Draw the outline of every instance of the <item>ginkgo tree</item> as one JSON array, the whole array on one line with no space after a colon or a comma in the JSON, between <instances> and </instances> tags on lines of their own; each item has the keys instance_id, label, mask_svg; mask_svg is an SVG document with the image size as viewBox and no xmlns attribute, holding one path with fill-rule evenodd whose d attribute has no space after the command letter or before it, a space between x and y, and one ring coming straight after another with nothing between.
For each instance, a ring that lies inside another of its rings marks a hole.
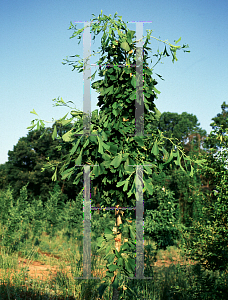
<instances>
[{"instance_id":1,"label":"ginkgo tree","mask_svg":"<svg viewBox=\"0 0 228 300\"><path fill-rule=\"evenodd\" d=\"M100 298L109 284L110 277L113 288L113 299L118 299L126 289L126 278L134 278L135 268L135 252L138 244L142 242L142 236L136 236L133 210L125 211L121 208L136 207L137 194L142 193L136 179L143 184L144 202L153 192L153 183L150 176L154 170L161 172L164 165L174 160L176 165L185 171L181 164L183 158L189 176L193 176L193 169L190 158L185 155L179 143L175 144L170 138L173 146L169 154L163 147L166 138L156 125L161 114L154 104L154 100L160 92L156 89L157 81L151 77L153 69L148 68L147 54L150 49L147 45L151 37L151 30L148 31L143 48L137 47L138 40L134 40L135 31L129 30L121 17L116 21L117 12L112 20L110 16L102 15L102 10L99 16L92 19L91 31L96 35L103 31L103 36L101 40L102 55L98 62L101 80L93 82L92 86L99 94L98 98L99 114L97 109L90 114L71 108L71 119L66 119L67 115L58 121L64 126L76 119L73 128L61 137L57 137L56 127L53 132L52 139L56 138L72 144L72 149L65 158L59 171L63 180L75 175L74 184L78 184L83 175L83 166L90 166L92 170L89 174L99 200L101 208L115 207L115 228L106 228L103 235L97 238L97 245L100 251L105 251L108 271L104 280L99 288ZM180 39L173 45L168 42L152 37L166 45L164 50L153 55L158 58L156 64L164 57L169 56L167 48L169 47L173 62L177 61L176 52L181 49L185 52L191 52L184 49L189 45L177 46ZM52 179L56 181L59 165L50 161L45 164L43 169L48 168L55 170ZM79 61L79 65L66 59L66 63L73 66L73 70L77 68L82 73L85 62ZM71 38L76 36L80 39L85 28L77 30L75 25L71 24L70 28L75 30ZM28 129L44 127L43 121L36 119ZM136 105L143 107L143 114L136 118ZM68 105L60 98L54 100L56 105ZM144 126L144 133L135 134L136 127L139 128ZM140 63L143 68L143 74L136 71ZM67 168L71 161L75 163L75 167ZM205 160L198 160L193 162L200 165ZM58 152L62 150L62 145L57 147ZM85 119L88 125L85 134ZM95 76L95 72L91 77L92 80ZM143 166L143 170L136 167ZM191 165L191 172L187 167ZM118 37L114 36L117 30ZM103 63L107 57L107 63ZM33 109L32 113L36 113Z\"/></svg>"}]
</instances>

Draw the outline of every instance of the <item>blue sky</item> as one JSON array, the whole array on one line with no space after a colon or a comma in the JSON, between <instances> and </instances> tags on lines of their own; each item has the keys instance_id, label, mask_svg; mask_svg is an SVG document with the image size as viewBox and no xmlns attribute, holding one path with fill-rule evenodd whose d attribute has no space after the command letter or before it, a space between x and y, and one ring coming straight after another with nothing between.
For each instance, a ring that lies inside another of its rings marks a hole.
<instances>
[{"instance_id":1,"label":"blue sky","mask_svg":"<svg viewBox=\"0 0 228 300\"><path fill-rule=\"evenodd\" d=\"M157 107L162 113L167 111L181 113L185 111L197 116L200 126L209 134L212 128L210 127L211 119L221 112L221 105L225 100L228 104L228 74L227 70L228 60L227 56L228 42L227 36L228 28L228 2L207 0L179 1L142 1L130 0L120 1L89 1L57 0L53 1L1 0L0 5L1 42L0 53L1 57L0 64L1 75L0 88L1 101L0 120L0 164L8 161L8 150L12 150L20 138L27 135L29 127L35 116L29 112L34 109L42 120L49 121L63 117L70 109L63 107L53 107L52 98L62 97L65 102L72 100L77 109L83 110L83 73L72 72L72 67L62 65L63 59L67 56L78 54L83 58L83 43L78 44L77 38L69 39L74 31L68 30L71 21L88 21L93 18L92 14L98 16L102 9L104 14L114 16L115 12L125 21L153 21L145 24L143 34L146 35L146 29L152 29L155 37L167 40L172 43L181 37L180 45L189 44L190 53L177 52L178 61L173 64L171 56L162 60L164 64L158 64L153 71L163 76L164 82L154 75L158 82L157 88L161 93L155 103ZM150 47L153 51L150 56L156 52L159 46L160 51L164 49L163 44L152 39ZM91 36L91 50L97 51L103 33L99 33L94 43ZM91 110L96 109L97 98L98 94L91 88ZM127 24L128 28L136 31L136 24ZM91 57L91 64L95 63L100 56ZM79 23L76 28L83 28L85 23ZM92 75L97 67L91 67ZM45 124L51 126L53 122ZM154 64L149 63L150 68ZM96 74L95 80L99 79Z\"/></svg>"}]
</instances>

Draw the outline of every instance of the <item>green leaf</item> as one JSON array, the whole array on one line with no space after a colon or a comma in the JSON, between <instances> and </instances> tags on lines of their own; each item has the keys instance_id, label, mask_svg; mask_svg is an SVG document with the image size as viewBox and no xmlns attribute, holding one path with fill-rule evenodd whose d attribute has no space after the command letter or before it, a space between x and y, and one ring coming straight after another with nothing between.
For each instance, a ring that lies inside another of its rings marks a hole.
<instances>
[{"instance_id":1,"label":"green leaf","mask_svg":"<svg viewBox=\"0 0 228 300\"><path fill-rule=\"evenodd\" d=\"M136 91L135 90L131 92L133 93L130 94L130 100L135 100L136 98ZM144 101L145 101L145 100L144 99Z\"/></svg>"},{"instance_id":2,"label":"green leaf","mask_svg":"<svg viewBox=\"0 0 228 300\"><path fill-rule=\"evenodd\" d=\"M35 112L34 108L32 112L31 110L30 113L32 113L38 116L39 115Z\"/></svg>"},{"instance_id":3,"label":"green leaf","mask_svg":"<svg viewBox=\"0 0 228 300\"><path fill-rule=\"evenodd\" d=\"M179 165L181 169L185 172L185 171L181 164Z\"/></svg>"},{"instance_id":4,"label":"green leaf","mask_svg":"<svg viewBox=\"0 0 228 300\"><path fill-rule=\"evenodd\" d=\"M105 153L103 151L103 147L102 146L103 142L100 136L98 134L98 141L99 145L98 152L101 154Z\"/></svg>"},{"instance_id":5,"label":"green leaf","mask_svg":"<svg viewBox=\"0 0 228 300\"><path fill-rule=\"evenodd\" d=\"M43 128L44 126L44 124L41 119L40 122L42 126Z\"/></svg>"},{"instance_id":6,"label":"green leaf","mask_svg":"<svg viewBox=\"0 0 228 300\"><path fill-rule=\"evenodd\" d=\"M119 166L122 161L122 153L120 153L111 161L110 165L113 165L115 169L116 168L119 167Z\"/></svg>"},{"instance_id":7,"label":"green leaf","mask_svg":"<svg viewBox=\"0 0 228 300\"><path fill-rule=\"evenodd\" d=\"M134 180L131 188L129 192L127 194L129 198L133 193L134 195L135 189L135 182Z\"/></svg>"},{"instance_id":8,"label":"green leaf","mask_svg":"<svg viewBox=\"0 0 228 300\"><path fill-rule=\"evenodd\" d=\"M128 30L127 35L127 40L128 44L132 44L132 38L134 37L135 31Z\"/></svg>"},{"instance_id":9,"label":"green leaf","mask_svg":"<svg viewBox=\"0 0 228 300\"><path fill-rule=\"evenodd\" d=\"M131 239L134 241L136 237L136 235L135 228L132 226L129 227L130 235Z\"/></svg>"},{"instance_id":10,"label":"green leaf","mask_svg":"<svg viewBox=\"0 0 228 300\"><path fill-rule=\"evenodd\" d=\"M206 160L204 159L200 160L196 160L195 163L200 164L198 165L202 166L202 163L206 163Z\"/></svg>"},{"instance_id":11,"label":"green leaf","mask_svg":"<svg viewBox=\"0 0 228 300\"><path fill-rule=\"evenodd\" d=\"M106 274L107 277L113 277L113 273L107 271Z\"/></svg>"},{"instance_id":12,"label":"green leaf","mask_svg":"<svg viewBox=\"0 0 228 300\"><path fill-rule=\"evenodd\" d=\"M56 126L55 124L53 133L52 136L53 141L57 136L57 131Z\"/></svg>"},{"instance_id":13,"label":"green leaf","mask_svg":"<svg viewBox=\"0 0 228 300\"><path fill-rule=\"evenodd\" d=\"M111 234L105 234L105 237L107 241L113 240L113 233Z\"/></svg>"},{"instance_id":14,"label":"green leaf","mask_svg":"<svg viewBox=\"0 0 228 300\"><path fill-rule=\"evenodd\" d=\"M108 261L108 262L112 259L112 255L114 254L111 254L112 253L114 252L112 250L111 252L111 253L109 251L109 253L104 256L104 259ZM108 243L106 241L106 244L104 248L105 250L106 248ZM109 243L110 245L110 240Z\"/></svg>"},{"instance_id":15,"label":"green leaf","mask_svg":"<svg viewBox=\"0 0 228 300\"><path fill-rule=\"evenodd\" d=\"M106 227L104 231L105 234L113 234L112 230L108 227Z\"/></svg>"},{"instance_id":16,"label":"green leaf","mask_svg":"<svg viewBox=\"0 0 228 300\"><path fill-rule=\"evenodd\" d=\"M76 151L81 139L82 139L82 135L81 138L80 136L77 142L74 146L70 151L70 155L73 155L75 152Z\"/></svg>"},{"instance_id":17,"label":"green leaf","mask_svg":"<svg viewBox=\"0 0 228 300\"><path fill-rule=\"evenodd\" d=\"M136 87L136 77L134 74L131 78L131 84L135 89Z\"/></svg>"},{"instance_id":18,"label":"green leaf","mask_svg":"<svg viewBox=\"0 0 228 300\"><path fill-rule=\"evenodd\" d=\"M118 103L116 101L113 105L112 103L112 107L115 109L118 108Z\"/></svg>"},{"instance_id":19,"label":"green leaf","mask_svg":"<svg viewBox=\"0 0 228 300\"><path fill-rule=\"evenodd\" d=\"M155 73L160 79L164 81L164 80L161 75L160 75L156 73Z\"/></svg>"},{"instance_id":20,"label":"green leaf","mask_svg":"<svg viewBox=\"0 0 228 300\"><path fill-rule=\"evenodd\" d=\"M95 177L97 177L101 174L101 170L100 166L94 166L93 168L93 172L95 175ZM97 165L98 164L97 160L95 164Z\"/></svg>"},{"instance_id":21,"label":"green leaf","mask_svg":"<svg viewBox=\"0 0 228 300\"><path fill-rule=\"evenodd\" d=\"M154 143L151 153L153 153L156 157L158 155L159 151L157 141L157 139Z\"/></svg>"},{"instance_id":22,"label":"green leaf","mask_svg":"<svg viewBox=\"0 0 228 300\"><path fill-rule=\"evenodd\" d=\"M114 86L113 85L107 88L103 88L103 92L102 90L101 94L103 96L107 94L108 95L113 94L113 90Z\"/></svg>"},{"instance_id":23,"label":"green leaf","mask_svg":"<svg viewBox=\"0 0 228 300\"><path fill-rule=\"evenodd\" d=\"M82 177L83 173L84 172L79 172L81 173L78 173L73 183L77 185L78 184L80 179L79 179L81 175Z\"/></svg>"},{"instance_id":24,"label":"green leaf","mask_svg":"<svg viewBox=\"0 0 228 300\"><path fill-rule=\"evenodd\" d=\"M131 249L130 248L129 244L126 242L122 245L121 244L121 249L122 251L127 250Z\"/></svg>"},{"instance_id":25,"label":"green leaf","mask_svg":"<svg viewBox=\"0 0 228 300\"><path fill-rule=\"evenodd\" d=\"M177 157L178 153L177 155L177 152L173 152L173 157Z\"/></svg>"},{"instance_id":26,"label":"green leaf","mask_svg":"<svg viewBox=\"0 0 228 300\"><path fill-rule=\"evenodd\" d=\"M109 263L113 263L115 258L115 254L110 254L108 260Z\"/></svg>"},{"instance_id":27,"label":"green leaf","mask_svg":"<svg viewBox=\"0 0 228 300\"><path fill-rule=\"evenodd\" d=\"M117 265L119 266L123 266L124 265L123 258L122 257L117 260Z\"/></svg>"},{"instance_id":28,"label":"green leaf","mask_svg":"<svg viewBox=\"0 0 228 300\"><path fill-rule=\"evenodd\" d=\"M88 137L85 143L84 142L83 148L86 148L88 146L89 142L89 138Z\"/></svg>"},{"instance_id":29,"label":"green leaf","mask_svg":"<svg viewBox=\"0 0 228 300\"><path fill-rule=\"evenodd\" d=\"M81 165L82 157L82 153L83 149L81 149L80 153L76 160L75 161L75 165Z\"/></svg>"},{"instance_id":30,"label":"green leaf","mask_svg":"<svg viewBox=\"0 0 228 300\"><path fill-rule=\"evenodd\" d=\"M63 127L67 121L68 122L70 123L71 122L73 118L68 120L65 120L66 116L67 118L68 112L66 115L59 120L59 123L63 124Z\"/></svg>"},{"instance_id":31,"label":"green leaf","mask_svg":"<svg viewBox=\"0 0 228 300\"><path fill-rule=\"evenodd\" d=\"M134 139L138 144L140 146L144 147L144 143L142 137L138 136L135 136Z\"/></svg>"},{"instance_id":32,"label":"green leaf","mask_svg":"<svg viewBox=\"0 0 228 300\"><path fill-rule=\"evenodd\" d=\"M171 148L171 152L169 158L163 165L167 164L168 163L172 160L174 154Z\"/></svg>"},{"instance_id":33,"label":"green leaf","mask_svg":"<svg viewBox=\"0 0 228 300\"><path fill-rule=\"evenodd\" d=\"M129 260L124 260L125 267L128 272L131 273L132 273L132 268L131 264L127 261Z\"/></svg>"},{"instance_id":34,"label":"green leaf","mask_svg":"<svg viewBox=\"0 0 228 300\"><path fill-rule=\"evenodd\" d=\"M114 281L113 284L112 284L114 289L117 289L119 286L119 281L117 276L116 276Z\"/></svg>"},{"instance_id":35,"label":"green leaf","mask_svg":"<svg viewBox=\"0 0 228 300\"><path fill-rule=\"evenodd\" d=\"M106 247L105 251L106 255L108 254L111 248L111 245L110 245Z\"/></svg>"},{"instance_id":36,"label":"green leaf","mask_svg":"<svg viewBox=\"0 0 228 300\"><path fill-rule=\"evenodd\" d=\"M76 117L81 118L83 114L83 112L79 111L72 111L70 112L73 117Z\"/></svg>"},{"instance_id":37,"label":"green leaf","mask_svg":"<svg viewBox=\"0 0 228 300\"><path fill-rule=\"evenodd\" d=\"M115 253L118 259L122 257L119 252L115 249Z\"/></svg>"},{"instance_id":38,"label":"green leaf","mask_svg":"<svg viewBox=\"0 0 228 300\"><path fill-rule=\"evenodd\" d=\"M74 138L72 138L72 133L73 135L72 130L74 129L71 129L71 130L65 133L62 137L63 141L68 142L72 141Z\"/></svg>"},{"instance_id":39,"label":"green leaf","mask_svg":"<svg viewBox=\"0 0 228 300\"><path fill-rule=\"evenodd\" d=\"M169 157L168 153L164 147L162 145L162 150L164 155L163 160L167 159Z\"/></svg>"},{"instance_id":40,"label":"green leaf","mask_svg":"<svg viewBox=\"0 0 228 300\"><path fill-rule=\"evenodd\" d=\"M152 174L151 166L145 166L147 165L144 166L146 173ZM145 161L145 164L149 164L149 162Z\"/></svg>"},{"instance_id":41,"label":"green leaf","mask_svg":"<svg viewBox=\"0 0 228 300\"><path fill-rule=\"evenodd\" d=\"M123 191L127 191L128 186L130 177L129 176L125 182L125 184L123 190Z\"/></svg>"},{"instance_id":42,"label":"green leaf","mask_svg":"<svg viewBox=\"0 0 228 300\"><path fill-rule=\"evenodd\" d=\"M27 129L31 129L29 128L33 129L36 125L33 125L32 126L25 128Z\"/></svg>"},{"instance_id":43,"label":"green leaf","mask_svg":"<svg viewBox=\"0 0 228 300\"><path fill-rule=\"evenodd\" d=\"M65 126L71 123L72 120L70 119L68 120L62 120L60 123L64 126Z\"/></svg>"},{"instance_id":44,"label":"green leaf","mask_svg":"<svg viewBox=\"0 0 228 300\"><path fill-rule=\"evenodd\" d=\"M73 168L68 169L61 173L62 177L62 181L63 180L73 173L73 171L75 168L76 167L71 167Z\"/></svg>"},{"instance_id":45,"label":"green leaf","mask_svg":"<svg viewBox=\"0 0 228 300\"><path fill-rule=\"evenodd\" d=\"M118 267L118 266L113 264L109 266L108 267L111 272L114 272Z\"/></svg>"},{"instance_id":46,"label":"green leaf","mask_svg":"<svg viewBox=\"0 0 228 300\"><path fill-rule=\"evenodd\" d=\"M105 240L103 236L102 236L98 238L97 237L96 243L99 248L100 248L102 244Z\"/></svg>"},{"instance_id":47,"label":"green leaf","mask_svg":"<svg viewBox=\"0 0 228 300\"><path fill-rule=\"evenodd\" d=\"M189 160L187 161L191 160L190 157L184 157L183 156L184 160Z\"/></svg>"},{"instance_id":48,"label":"green leaf","mask_svg":"<svg viewBox=\"0 0 228 300\"><path fill-rule=\"evenodd\" d=\"M155 107L154 109L155 113L155 117L158 121L159 120L161 116L161 112Z\"/></svg>"},{"instance_id":49,"label":"green leaf","mask_svg":"<svg viewBox=\"0 0 228 300\"><path fill-rule=\"evenodd\" d=\"M130 51L130 49L129 45L126 40L122 42L120 46L121 48L128 52Z\"/></svg>"},{"instance_id":50,"label":"green leaf","mask_svg":"<svg viewBox=\"0 0 228 300\"><path fill-rule=\"evenodd\" d=\"M120 121L114 123L114 128L117 130L119 130L120 122Z\"/></svg>"},{"instance_id":51,"label":"green leaf","mask_svg":"<svg viewBox=\"0 0 228 300\"><path fill-rule=\"evenodd\" d=\"M193 170L194 170L191 164L191 170L190 177L193 177Z\"/></svg>"},{"instance_id":52,"label":"green leaf","mask_svg":"<svg viewBox=\"0 0 228 300\"><path fill-rule=\"evenodd\" d=\"M101 299L103 295L105 290L105 289L110 285L106 283L102 283L98 289L99 295L99 296Z\"/></svg>"},{"instance_id":53,"label":"green leaf","mask_svg":"<svg viewBox=\"0 0 228 300\"><path fill-rule=\"evenodd\" d=\"M158 94L162 93L154 87L153 86L153 90Z\"/></svg>"},{"instance_id":54,"label":"green leaf","mask_svg":"<svg viewBox=\"0 0 228 300\"><path fill-rule=\"evenodd\" d=\"M102 145L104 149L105 148L107 150L111 149L110 148L110 146L106 144L102 141Z\"/></svg>"},{"instance_id":55,"label":"green leaf","mask_svg":"<svg viewBox=\"0 0 228 300\"><path fill-rule=\"evenodd\" d=\"M144 190L146 191L147 190L150 195L153 195L154 189L153 188L152 179L148 179L146 180L145 178L144 183Z\"/></svg>"},{"instance_id":56,"label":"green leaf","mask_svg":"<svg viewBox=\"0 0 228 300\"><path fill-rule=\"evenodd\" d=\"M175 40L175 44L177 44L180 40L181 42L181 36L176 42Z\"/></svg>"},{"instance_id":57,"label":"green leaf","mask_svg":"<svg viewBox=\"0 0 228 300\"><path fill-rule=\"evenodd\" d=\"M136 264L135 259L130 258L128 259L129 265L130 267L133 272L135 271Z\"/></svg>"},{"instance_id":58,"label":"green leaf","mask_svg":"<svg viewBox=\"0 0 228 300\"><path fill-rule=\"evenodd\" d=\"M52 181L56 181L57 179L57 166L54 174L52 177Z\"/></svg>"},{"instance_id":59,"label":"green leaf","mask_svg":"<svg viewBox=\"0 0 228 300\"><path fill-rule=\"evenodd\" d=\"M128 173L132 174L134 171L134 167L132 166L130 166L130 161L128 156L125 163L124 162L124 167L125 173L130 174Z\"/></svg>"}]
</instances>

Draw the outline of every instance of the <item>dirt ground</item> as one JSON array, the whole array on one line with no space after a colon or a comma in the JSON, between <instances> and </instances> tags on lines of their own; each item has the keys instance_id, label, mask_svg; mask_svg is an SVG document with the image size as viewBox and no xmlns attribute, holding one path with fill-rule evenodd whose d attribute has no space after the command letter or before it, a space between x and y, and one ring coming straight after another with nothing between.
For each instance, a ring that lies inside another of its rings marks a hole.
<instances>
[{"instance_id":1,"label":"dirt ground","mask_svg":"<svg viewBox=\"0 0 228 300\"><path fill-rule=\"evenodd\" d=\"M33 280L40 280L44 281L48 279L49 282L56 277L57 272L61 270L59 266L57 265L52 266L45 263L41 261L34 261L28 260L24 258L18 257L18 263L19 267L24 267L28 266L28 270L27 275ZM159 259L154 263L155 269L155 273L157 268L159 268L163 266L168 267L172 264L176 265L176 264L180 263L180 265L185 265L190 264L192 265L197 263L193 261L188 261L178 258L173 257L173 261L166 259L162 259L164 260ZM93 272L92 270L92 276L97 277L101 277L101 278L105 277L106 272L105 269L100 269ZM59 262L60 258L62 261L61 257L47 253L42 252L38 249L39 254L40 254L44 257L53 257ZM13 284L12 280L15 274L13 273L19 273L20 270L13 270L7 269L6 271L10 276L10 282ZM64 268L61 272L65 273L69 278L72 278L72 275L70 271L72 267L68 266ZM0 268L0 279L2 279L3 270ZM28 277L25 276L25 282L28 281ZM66 261L68 264L70 263Z\"/></svg>"}]
</instances>

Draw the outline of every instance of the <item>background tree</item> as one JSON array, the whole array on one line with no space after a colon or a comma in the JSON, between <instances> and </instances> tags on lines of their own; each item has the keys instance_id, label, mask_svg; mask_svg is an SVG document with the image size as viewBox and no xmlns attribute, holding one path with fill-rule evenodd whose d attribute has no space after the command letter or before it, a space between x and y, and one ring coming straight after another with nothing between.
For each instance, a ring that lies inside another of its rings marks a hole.
<instances>
[{"instance_id":1,"label":"background tree","mask_svg":"<svg viewBox=\"0 0 228 300\"><path fill-rule=\"evenodd\" d=\"M225 103L227 102L223 102L221 106L222 112L217 114L218 115L211 119L214 121L209 125L212 127L213 131L211 132L210 139L204 141L206 147L209 149L213 148L214 149L213 152L214 153L219 150L219 140L218 135L216 135L214 131L218 130L218 133L223 136L227 135L226 134L226 129L228 126L228 111L226 111L226 108L228 108L228 105Z\"/></svg>"},{"instance_id":2,"label":"background tree","mask_svg":"<svg viewBox=\"0 0 228 300\"><path fill-rule=\"evenodd\" d=\"M224 161L228 158L227 145L228 140L227 136L223 134L224 132L228 133L228 127L219 126L217 122L217 127L213 122L214 129L207 139L208 144L213 144L216 138L217 140L216 144L223 147L223 151L219 160L212 156L215 150L216 149L211 148L211 153L201 156L207 159L205 164L198 171L207 175L211 175L213 179L213 182L216 186L216 190L211 190L209 200L204 198L201 199L202 203L201 217L194 221L190 232L185 232L183 236L185 241L184 246L187 256L193 259L200 261L204 269L223 272L223 271L227 270L228 262L228 251L227 247L228 241L228 229L227 225L228 217L228 213L227 196L228 192L227 188L228 184L227 177L228 179L228 171L224 167Z\"/></svg>"},{"instance_id":3,"label":"background tree","mask_svg":"<svg viewBox=\"0 0 228 300\"><path fill-rule=\"evenodd\" d=\"M210 149L206 152L200 156L207 160L203 168L199 167L197 172L206 184L202 187L207 191L207 203L211 204L216 201L217 197L215 197L214 190L220 191L219 185L221 180L220 174L222 174L226 172L224 156L220 153L223 153L220 151L216 154L215 154L219 149L223 145L222 151L227 148L225 142L226 141L228 124L227 119L228 114L224 110L226 106L224 101L221 106L222 110L222 113L218 113L216 117L211 119L215 121L209 125L214 129L210 133L208 137L204 141L204 146Z\"/></svg>"},{"instance_id":4,"label":"background tree","mask_svg":"<svg viewBox=\"0 0 228 300\"><path fill-rule=\"evenodd\" d=\"M159 120L158 126L161 131L164 132L164 136L169 137L173 137L177 138L177 140L186 144L186 140L192 133L196 133L196 132L200 134L200 136L204 136L206 135L206 131L199 127L200 125L196 116L192 114L190 114L186 112L180 113L182 114L167 112L163 112ZM168 149L172 147L172 145L169 140L166 140L166 141L165 145ZM195 138L194 141L195 143Z\"/></svg>"},{"instance_id":5,"label":"background tree","mask_svg":"<svg viewBox=\"0 0 228 300\"><path fill-rule=\"evenodd\" d=\"M46 170L42 173L42 167L46 161L47 156L52 161L61 161L68 151L69 153L70 144L66 142L65 147L62 152L57 152L56 147L62 143L58 140L53 141L52 136L55 125L56 127L57 133L61 135L73 127L70 123L65 129L61 124L55 124L51 128L47 127L43 140L38 139L44 131L42 128L37 131L30 131L27 136L19 139L18 143L14 146L13 151L8 151L8 160L5 164L1 165L1 184L0 188L5 189L10 184L14 190L13 194L14 198L19 197L21 188L29 183L27 187L29 198L30 199L41 197L43 203L46 202L49 197L49 191L53 189L56 184L51 179L51 170ZM70 199L75 199L75 197L83 187L82 180L78 186L73 185L73 181L65 182L65 179L60 185L60 179L58 175L58 184L62 192L62 199L65 204L67 198Z\"/></svg>"},{"instance_id":6,"label":"background tree","mask_svg":"<svg viewBox=\"0 0 228 300\"><path fill-rule=\"evenodd\" d=\"M155 169L153 176L154 181L158 183L173 192L174 192L174 198L179 200L178 206L180 222L188 227L191 223L188 217L193 217L194 211L194 201L195 197L193 195L197 194L199 189L204 187L206 185L202 181L202 175L198 175L194 173L193 177L188 176L183 170L172 161L170 164L166 165L158 175ZM181 115L176 113L164 112L161 116L158 123L158 128L163 132L166 137L173 138L180 143L186 154L192 157L196 154L206 152L208 149L201 149L203 141L206 137L206 131L199 127L199 125L197 117L184 111ZM172 144L169 140L165 140L165 147L170 151ZM182 160L182 168L184 164Z\"/></svg>"},{"instance_id":7,"label":"background tree","mask_svg":"<svg viewBox=\"0 0 228 300\"><path fill-rule=\"evenodd\" d=\"M216 188L216 183L213 179L214 175L207 172L204 173L201 167L201 173L195 172L193 178L191 178L184 173L179 167L173 169L174 163L172 162L172 169L167 167L162 170L167 170L169 175L166 174L165 180L162 184L167 188L168 186L175 194L175 198L179 198L179 206L181 213L181 217L180 221L185 225L190 224L189 217L193 218L194 208L198 210L198 204L194 203L197 199L196 195L201 194L207 197L207 201L214 199L214 195L210 193ZM175 138L180 142L184 149L185 153L194 159L201 157L201 155L206 155L211 156L211 163L213 162L219 169L219 164L215 162L215 159L212 152L210 151L210 147L212 147L212 134L210 140L210 145L207 139L206 131L199 128L199 124L196 116L194 116L185 112L180 115L173 113L163 113L159 121L159 129L164 132L164 135ZM225 103L221 105L223 112L212 119L216 121L217 126L226 126L226 115L224 111ZM213 137L213 145L217 144L216 150L218 148L218 140ZM170 147L170 142L167 140L166 148ZM213 124L209 124L214 128L216 128ZM196 166L196 169L200 169L200 166ZM222 170L216 169L219 173Z\"/></svg>"},{"instance_id":8,"label":"background tree","mask_svg":"<svg viewBox=\"0 0 228 300\"><path fill-rule=\"evenodd\" d=\"M4 189L9 184L8 179L6 165L6 163L2 164L0 164L0 190Z\"/></svg>"},{"instance_id":9,"label":"background tree","mask_svg":"<svg viewBox=\"0 0 228 300\"><path fill-rule=\"evenodd\" d=\"M206 137L206 131L199 127L200 123L195 115L184 112L181 114L175 113L165 112L160 116L158 128L163 132L166 137L172 137L180 143L186 154L191 157L195 150L190 151L189 147L190 141L186 143L187 139L191 139L192 135L196 134L202 137ZM195 181L199 181L195 173L193 178L189 177L186 173L181 170L180 167L174 168L174 162L172 162L172 168L166 166L164 171L167 170L164 186L174 192L175 198L179 200L179 208L181 212L180 220L183 224L187 225L188 221L188 216L192 217L193 209L193 201L191 187ZM170 140L166 140L165 146L170 152L171 146ZM195 137L193 142L197 147L200 152L205 151L199 148L198 142ZM182 168L184 165L182 161Z\"/></svg>"}]
</instances>

